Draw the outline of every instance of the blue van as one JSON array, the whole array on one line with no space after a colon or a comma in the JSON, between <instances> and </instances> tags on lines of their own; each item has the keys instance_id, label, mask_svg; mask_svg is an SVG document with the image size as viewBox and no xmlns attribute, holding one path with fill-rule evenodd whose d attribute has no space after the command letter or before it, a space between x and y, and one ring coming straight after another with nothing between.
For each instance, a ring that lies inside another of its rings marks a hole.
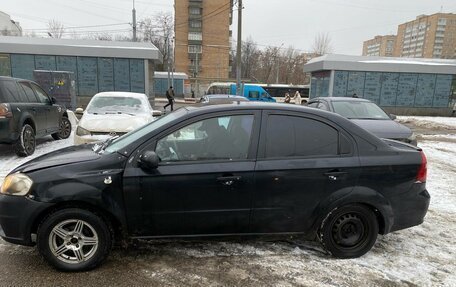
<instances>
[{"instance_id":1,"label":"blue van","mask_svg":"<svg viewBox=\"0 0 456 287\"><path fill-rule=\"evenodd\" d=\"M254 84L243 84L243 96L251 101L274 102L276 102L276 100L268 94L268 92L262 87L258 85ZM207 94L225 94L236 95L236 83L212 83L207 90Z\"/></svg>"},{"instance_id":2,"label":"blue van","mask_svg":"<svg viewBox=\"0 0 456 287\"><path fill-rule=\"evenodd\" d=\"M276 102L276 100L270 96L266 90L262 87L258 85L252 84L244 84L243 87L243 96L247 98L248 100L253 101L274 102ZM230 94L235 95L236 93L236 84L231 84L230 87Z\"/></svg>"}]
</instances>

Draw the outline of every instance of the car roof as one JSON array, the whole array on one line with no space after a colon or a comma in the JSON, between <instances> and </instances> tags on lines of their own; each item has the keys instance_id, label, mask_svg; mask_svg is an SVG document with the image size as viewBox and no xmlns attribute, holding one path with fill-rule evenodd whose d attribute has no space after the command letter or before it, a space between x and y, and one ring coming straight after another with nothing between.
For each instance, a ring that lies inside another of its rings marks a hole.
<instances>
[{"instance_id":1,"label":"car roof","mask_svg":"<svg viewBox=\"0 0 456 287\"><path fill-rule=\"evenodd\" d=\"M32 82L35 83L34 81L26 79L12 77L6 76L0 76L0 80L7 80L22 81Z\"/></svg>"},{"instance_id":2,"label":"car roof","mask_svg":"<svg viewBox=\"0 0 456 287\"><path fill-rule=\"evenodd\" d=\"M223 98L242 99L246 99L245 97L236 95L222 94L209 94L211 95L206 95L206 97L208 97L210 99L214 98L215 99Z\"/></svg>"},{"instance_id":3,"label":"car roof","mask_svg":"<svg viewBox=\"0 0 456 287\"><path fill-rule=\"evenodd\" d=\"M95 94L94 97L123 97L140 98L147 98L147 96L146 95L142 93L124 92L113 91L109 91L107 92L103 92Z\"/></svg>"},{"instance_id":4,"label":"car roof","mask_svg":"<svg viewBox=\"0 0 456 287\"><path fill-rule=\"evenodd\" d=\"M254 109L259 110L268 110L287 111L291 111L304 112L309 114L313 114L321 116L328 118L337 118L342 117L334 113L312 108L299 105L295 105L279 103L268 102L248 101L234 101L231 103L226 103L215 105L200 105L182 107L185 109L191 114L195 114L215 112L221 112L231 110L250 110Z\"/></svg>"},{"instance_id":5,"label":"car roof","mask_svg":"<svg viewBox=\"0 0 456 287\"><path fill-rule=\"evenodd\" d=\"M372 101L363 98L345 97L318 97L310 100L308 101L323 100L330 102L344 101L345 102L370 102Z\"/></svg>"}]
</instances>

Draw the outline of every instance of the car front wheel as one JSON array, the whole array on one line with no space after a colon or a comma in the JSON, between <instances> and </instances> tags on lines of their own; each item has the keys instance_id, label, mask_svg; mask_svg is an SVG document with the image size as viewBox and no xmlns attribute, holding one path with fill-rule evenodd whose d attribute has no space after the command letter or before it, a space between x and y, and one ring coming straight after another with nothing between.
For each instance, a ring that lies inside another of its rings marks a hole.
<instances>
[{"instance_id":1,"label":"car front wheel","mask_svg":"<svg viewBox=\"0 0 456 287\"><path fill-rule=\"evenodd\" d=\"M362 256L371 249L375 242L379 231L378 222L375 214L368 207L361 205L347 205L335 209L329 213L322 223L318 235L319 241L326 250L334 256L340 258L354 258Z\"/></svg>"},{"instance_id":2,"label":"car front wheel","mask_svg":"<svg viewBox=\"0 0 456 287\"><path fill-rule=\"evenodd\" d=\"M67 117L63 116L62 117L59 126L59 132L52 134L52 136L55 140L66 139L70 136L72 127L71 128L71 123L69 119Z\"/></svg>"},{"instance_id":3,"label":"car front wheel","mask_svg":"<svg viewBox=\"0 0 456 287\"><path fill-rule=\"evenodd\" d=\"M93 269L102 263L108 255L112 246L112 232L110 226L99 216L87 210L76 208L68 208L53 213L46 218L39 226L37 237L37 246L39 251L46 261L59 270L66 271L83 271Z\"/></svg>"}]
</instances>

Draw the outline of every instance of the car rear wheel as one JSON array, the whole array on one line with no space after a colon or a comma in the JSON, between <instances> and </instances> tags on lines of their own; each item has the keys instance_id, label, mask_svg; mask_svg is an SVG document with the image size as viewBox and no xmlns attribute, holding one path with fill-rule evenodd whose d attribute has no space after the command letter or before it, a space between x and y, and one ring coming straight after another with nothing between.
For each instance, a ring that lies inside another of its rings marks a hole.
<instances>
[{"instance_id":1,"label":"car rear wheel","mask_svg":"<svg viewBox=\"0 0 456 287\"><path fill-rule=\"evenodd\" d=\"M379 231L378 222L375 214L368 207L361 205L347 205L335 209L329 213L322 223L318 235L319 241L325 249L334 256L340 258L354 258L362 256L371 249L375 242Z\"/></svg>"},{"instance_id":2,"label":"car rear wheel","mask_svg":"<svg viewBox=\"0 0 456 287\"><path fill-rule=\"evenodd\" d=\"M35 136L35 132L33 128L28 124L24 124L24 125L21 130L19 138L13 145L15 153L19 156L28 156L34 153L36 144Z\"/></svg>"},{"instance_id":3,"label":"car rear wheel","mask_svg":"<svg viewBox=\"0 0 456 287\"><path fill-rule=\"evenodd\" d=\"M66 139L70 136L72 127L71 128L71 123L69 119L67 117L63 116L62 117L59 126L59 132L55 133L51 135L55 140Z\"/></svg>"},{"instance_id":4,"label":"car rear wheel","mask_svg":"<svg viewBox=\"0 0 456 287\"><path fill-rule=\"evenodd\" d=\"M37 237L37 246L39 251L46 261L58 270L67 271L83 271L92 269L96 267L104 261L110 252L112 245L112 230L108 224L99 216L87 210L76 208L69 208L50 214L39 226Z\"/></svg>"}]
</instances>

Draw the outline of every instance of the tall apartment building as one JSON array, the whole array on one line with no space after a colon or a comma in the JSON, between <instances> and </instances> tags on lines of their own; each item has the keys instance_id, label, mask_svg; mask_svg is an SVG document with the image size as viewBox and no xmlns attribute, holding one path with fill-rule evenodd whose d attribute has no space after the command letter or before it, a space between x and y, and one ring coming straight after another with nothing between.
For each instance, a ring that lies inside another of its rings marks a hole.
<instances>
[{"instance_id":1,"label":"tall apartment building","mask_svg":"<svg viewBox=\"0 0 456 287\"><path fill-rule=\"evenodd\" d=\"M177 72L183 72L188 74L192 80L196 79L200 82L209 82L227 79L230 71L230 61L231 33L230 26L232 22L232 0L175 0L175 67Z\"/></svg>"},{"instance_id":2,"label":"tall apartment building","mask_svg":"<svg viewBox=\"0 0 456 287\"><path fill-rule=\"evenodd\" d=\"M379 36L381 35L373 37L375 38L363 42L363 56L375 56L392 57L393 55L396 39L396 35L389 35Z\"/></svg>"},{"instance_id":3,"label":"tall apartment building","mask_svg":"<svg viewBox=\"0 0 456 287\"><path fill-rule=\"evenodd\" d=\"M431 15L420 15L414 20L398 25L397 37L394 55L398 57L435 58L452 59L456 59L456 14L450 13L438 13Z\"/></svg>"}]
</instances>

